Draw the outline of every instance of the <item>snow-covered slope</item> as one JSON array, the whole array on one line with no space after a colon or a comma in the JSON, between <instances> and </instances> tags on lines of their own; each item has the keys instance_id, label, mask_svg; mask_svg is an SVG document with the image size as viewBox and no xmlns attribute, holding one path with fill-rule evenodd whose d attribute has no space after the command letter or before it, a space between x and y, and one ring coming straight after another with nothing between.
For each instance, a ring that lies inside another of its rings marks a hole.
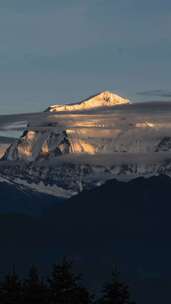
<instances>
[{"instance_id":1,"label":"snow-covered slope","mask_svg":"<svg viewBox=\"0 0 171 304\"><path fill-rule=\"evenodd\" d=\"M21 161L5 161L0 163L0 175L11 181L38 191L43 192L60 197L64 197L67 198L80 192L84 189L88 190L102 184L106 181L115 178L122 180L129 180L141 176L147 177L155 175L163 174L171 176L171 157L170 153L163 152L159 153L153 152L155 153L145 153L141 154L137 153L125 153L89 155L83 155L75 154L64 156L51 160L29 162L29 163Z\"/></svg>"},{"instance_id":2,"label":"snow-covered slope","mask_svg":"<svg viewBox=\"0 0 171 304\"><path fill-rule=\"evenodd\" d=\"M49 114L43 121L39 121L29 124L29 126L18 141L11 145L4 157L5 160L19 160L34 161L51 160L62 155L71 154L85 154L94 155L103 154L130 153L138 153L171 152L171 126L169 113L165 111L164 113L150 113L142 111L135 111L134 107L128 104L127 109L121 108L117 110L112 108L94 112L74 114L69 112L62 114Z\"/></svg>"},{"instance_id":3,"label":"snow-covered slope","mask_svg":"<svg viewBox=\"0 0 171 304\"><path fill-rule=\"evenodd\" d=\"M98 107L96 101L104 99L99 95L88 100L89 106L79 111L74 108L65 108L65 110L53 112L49 111L41 114L36 119L30 120L27 128L19 140L10 146L3 159L0 165L0 174L11 177L19 183L26 184L31 187L45 192L67 197L76 193L84 189L88 189L100 184L109 179L114 178L123 178L129 179L138 176L142 176L156 175L161 173L171 175L171 103L153 103L131 104L127 103L119 106L107 106L103 101ZM84 101L77 106L83 105Z\"/></svg>"},{"instance_id":4,"label":"snow-covered slope","mask_svg":"<svg viewBox=\"0 0 171 304\"><path fill-rule=\"evenodd\" d=\"M74 153L86 153L91 154L111 152L115 151L117 149L108 143L111 137L115 138L118 134L118 130L113 130L112 134L110 129L111 119L107 112L104 116L102 112L110 107L123 104L129 104L128 100L109 92L102 92L102 93L77 104L65 105L56 105L49 108L50 113L64 111L64 114L48 115L43 120L30 122L28 128L17 142L9 148L4 158L7 160L25 160L32 161L53 158L63 154ZM80 110L82 114L73 114L73 110ZM96 109L96 112L91 112L92 109ZM99 109L102 114L98 113Z\"/></svg>"},{"instance_id":5,"label":"snow-covered slope","mask_svg":"<svg viewBox=\"0 0 171 304\"><path fill-rule=\"evenodd\" d=\"M78 103L69 104L63 105L54 105L49 107L48 110L48 111L53 112L72 111L79 111L92 109L102 107L109 107L122 104L128 104L130 101L127 99L121 97L108 91L105 91L91 97Z\"/></svg>"}]
</instances>

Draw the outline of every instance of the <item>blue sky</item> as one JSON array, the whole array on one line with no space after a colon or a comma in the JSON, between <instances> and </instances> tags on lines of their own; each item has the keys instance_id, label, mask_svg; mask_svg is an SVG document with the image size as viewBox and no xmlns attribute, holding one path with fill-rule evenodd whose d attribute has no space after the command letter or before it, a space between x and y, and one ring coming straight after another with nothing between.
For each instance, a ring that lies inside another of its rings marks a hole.
<instances>
[{"instance_id":1,"label":"blue sky","mask_svg":"<svg viewBox=\"0 0 171 304\"><path fill-rule=\"evenodd\" d=\"M135 100L162 99L170 98L171 60L171 37L170 33L171 23L171 0L59 0L0 0L0 113L11 113L43 110L50 104L76 101L103 90L111 90Z\"/></svg>"}]
</instances>

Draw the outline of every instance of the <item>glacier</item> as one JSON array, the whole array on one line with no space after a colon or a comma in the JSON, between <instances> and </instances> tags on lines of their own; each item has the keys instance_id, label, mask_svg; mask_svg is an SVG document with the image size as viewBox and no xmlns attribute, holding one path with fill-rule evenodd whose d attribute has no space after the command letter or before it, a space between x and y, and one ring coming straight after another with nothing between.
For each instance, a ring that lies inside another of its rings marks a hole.
<instances>
[{"instance_id":1,"label":"glacier","mask_svg":"<svg viewBox=\"0 0 171 304\"><path fill-rule=\"evenodd\" d=\"M10 145L0 163L0 175L9 177L40 191L50 191L55 195L67 197L71 196L85 189L89 189L95 186L100 185L110 178L127 179L131 179L138 176L146 176L162 174L166 174L171 175L171 103L167 102L154 102L134 103L113 93L106 91L92 97L76 104L50 106L45 112L21 116L9 119L11 124L18 125L22 124L21 122L27 120L27 126L19 139ZM7 120L3 120L3 124L7 124Z\"/></svg>"}]
</instances>

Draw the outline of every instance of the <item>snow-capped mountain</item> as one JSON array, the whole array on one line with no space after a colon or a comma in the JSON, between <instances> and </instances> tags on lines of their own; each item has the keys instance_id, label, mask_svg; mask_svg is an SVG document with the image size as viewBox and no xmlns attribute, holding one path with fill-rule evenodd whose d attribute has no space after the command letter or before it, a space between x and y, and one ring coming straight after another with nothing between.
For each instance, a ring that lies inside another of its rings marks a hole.
<instances>
[{"instance_id":1,"label":"snow-capped mountain","mask_svg":"<svg viewBox=\"0 0 171 304\"><path fill-rule=\"evenodd\" d=\"M73 111L79 111L93 109L101 107L111 107L117 105L130 103L131 102L127 99L121 97L108 91L105 91L93 96L78 103L69 104L63 105L56 105L50 106L47 110L47 111L54 112Z\"/></svg>"},{"instance_id":2,"label":"snow-capped mountain","mask_svg":"<svg viewBox=\"0 0 171 304\"><path fill-rule=\"evenodd\" d=\"M41 114L35 119L30 120L26 129L20 139L12 144L7 151L0 165L0 174L4 175L13 179L18 182L38 190L53 194L60 196L68 197L85 189L89 189L104 182L109 179L114 178L122 178L130 179L139 176L143 176L156 175L161 173L171 175L171 123L170 119L171 111L171 103L137 103L131 104L127 100L108 92L104 92L87 100L77 104L62 106L51 106L48 111ZM123 101L119 105L119 100Z\"/></svg>"},{"instance_id":3,"label":"snow-capped mountain","mask_svg":"<svg viewBox=\"0 0 171 304\"><path fill-rule=\"evenodd\" d=\"M100 111L104 111L110 107L110 110L117 105L125 104L129 104L128 100L109 92L103 92L80 103L68 105L56 105L49 108L50 113L53 112L64 112L64 114L59 116L53 115L47 115L43 121L38 121L30 122L28 128L24 133L17 143L11 146L4 158L7 160L23 160L32 161L53 158L63 154L74 153L83 153L94 154L99 153L114 152L117 148L110 144L110 140L111 136L117 136L117 130L111 132L108 117L111 115L107 113L104 115L97 112ZM77 111L80 110L82 114L74 114L73 111ZM96 110L95 112L91 112L91 110Z\"/></svg>"}]
</instances>

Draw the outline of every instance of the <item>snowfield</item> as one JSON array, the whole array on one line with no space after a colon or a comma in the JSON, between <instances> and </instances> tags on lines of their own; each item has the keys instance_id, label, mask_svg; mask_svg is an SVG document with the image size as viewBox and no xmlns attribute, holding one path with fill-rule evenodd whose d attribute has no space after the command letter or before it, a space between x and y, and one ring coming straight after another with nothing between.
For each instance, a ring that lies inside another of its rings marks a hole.
<instances>
[{"instance_id":1,"label":"snowfield","mask_svg":"<svg viewBox=\"0 0 171 304\"><path fill-rule=\"evenodd\" d=\"M19 140L13 143L7 150L0 165L0 174L10 176L19 182L26 183L31 187L39 189L42 191L50 191L57 196L59 192L63 195L67 197L83 190L99 185L109 179L114 178L130 179L139 176L146 176L162 174L166 174L171 175L171 103L167 102L135 103L129 103L129 101L109 92L104 92L80 103L68 105L59 105L51 106L44 113L27 114L4 117L0 117L0 129L15 130L22 129L26 121L28 122L27 126Z\"/></svg>"}]
</instances>

